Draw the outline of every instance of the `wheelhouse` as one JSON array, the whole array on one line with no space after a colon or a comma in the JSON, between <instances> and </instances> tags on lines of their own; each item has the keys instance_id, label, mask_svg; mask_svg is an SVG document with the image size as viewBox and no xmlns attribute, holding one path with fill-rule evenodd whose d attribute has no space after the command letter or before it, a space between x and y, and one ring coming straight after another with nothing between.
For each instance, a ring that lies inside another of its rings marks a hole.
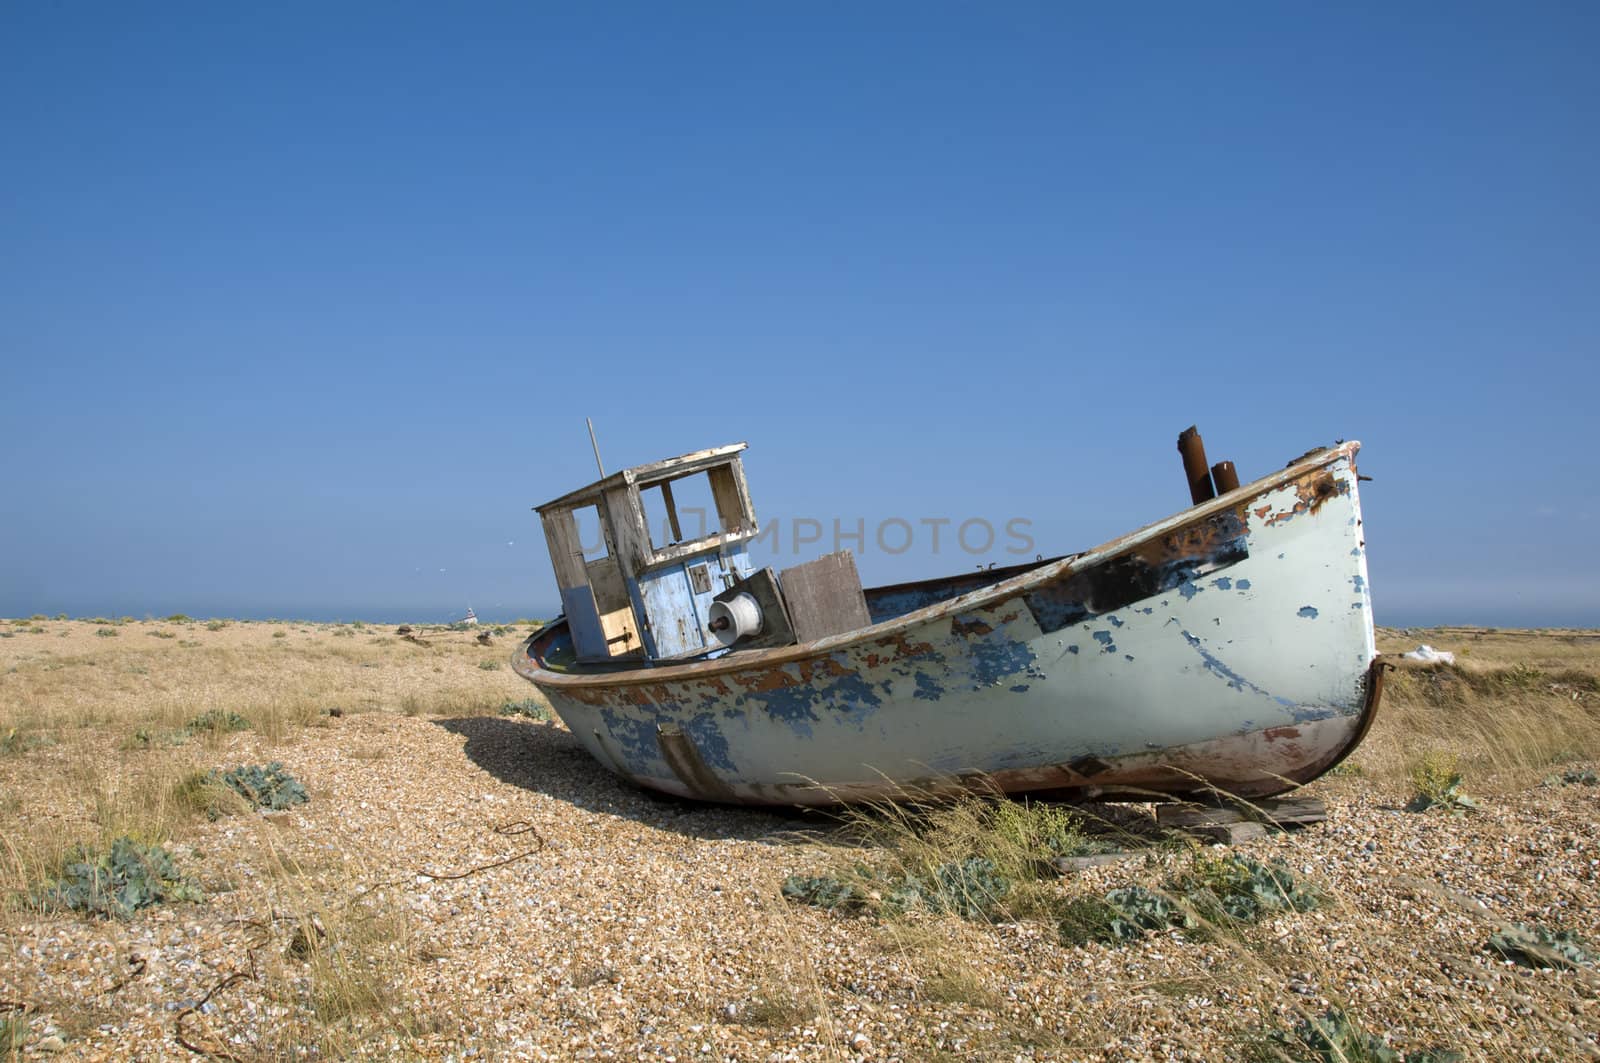
<instances>
[{"instance_id":1,"label":"wheelhouse","mask_svg":"<svg viewBox=\"0 0 1600 1063\"><path fill-rule=\"evenodd\" d=\"M577 658L585 662L634 659L663 660L695 656L719 647L708 621L714 599L752 573L747 549L759 532L740 457L747 445L742 442L624 469L537 507Z\"/></svg>"}]
</instances>

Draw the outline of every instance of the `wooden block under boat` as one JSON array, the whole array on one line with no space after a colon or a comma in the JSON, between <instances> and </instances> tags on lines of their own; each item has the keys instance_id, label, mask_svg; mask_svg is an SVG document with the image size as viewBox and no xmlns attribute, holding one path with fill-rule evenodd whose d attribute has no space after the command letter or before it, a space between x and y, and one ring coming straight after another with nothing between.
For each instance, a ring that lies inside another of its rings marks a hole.
<instances>
[{"instance_id":1,"label":"wooden block under boat","mask_svg":"<svg viewBox=\"0 0 1600 1063\"><path fill-rule=\"evenodd\" d=\"M1159 806L1156 811L1157 822L1162 827L1220 841L1232 842L1265 835L1273 830L1322 822L1328 817L1325 802L1312 797L1293 797L1258 801L1248 805L1217 805L1176 804Z\"/></svg>"}]
</instances>

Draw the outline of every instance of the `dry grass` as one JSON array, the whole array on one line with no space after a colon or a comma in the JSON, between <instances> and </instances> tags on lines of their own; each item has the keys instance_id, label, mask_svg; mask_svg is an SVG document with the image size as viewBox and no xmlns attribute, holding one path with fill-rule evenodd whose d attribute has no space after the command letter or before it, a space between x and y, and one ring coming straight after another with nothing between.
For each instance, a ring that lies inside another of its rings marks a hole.
<instances>
[{"instance_id":1,"label":"dry grass","mask_svg":"<svg viewBox=\"0 0 1600 1063\"><path fill-rule=\"evenodd\" d=\"M1354 765L1377 777L1391 781L1406 778L1424 757L1435 751L1459 755L1464 772L1478 790L1513 789L1539 781L1553 765L1600 759L1600 637L1565 631L1544 633L1435 629L1405 633L1381 629L1378 648L1399 665L1386 678L1379 724L1353 758ZM1400 654L1423 643L1457 654L1454 666L1418 664L1398 659Z\"/></svg>"},{"instance_id":2,"label":"dry grass","mask_svg":"<svg viewBox=\"0 0 1600 1063\"><path fill-rule=\"evenodd\" d=\"M1545 911L1592 935L1600 928L1594 877L1547 873L1590 827L1580 794L1536 786L1557 765L1600 761L1600 640L1574 632L1381 631L1380 648L1392 656L1423 642L1458 653L1457 667L1405 666L1389 675L1379 723L1344 771L1316 785L1336 811L1328 825L1260 845L1325 892L1321 908L1245 926L1205 924L1121 946L1062 946L1058 926L1075 901L1130 883L1156 888L1206 865L1176 840L1131 861L1064 879L1038 874L1042 860L1102 836L1127 843L1128 833L1056 806L992 801L857 810L779 858L742 840L649 826L659 807L623 796L578 751L557 745L541 764L601 782L586 820L552 796L541 803L548 831L574 823L544 874L577 864L600 879L592 891L552 897L510 875L472 880L439 904L544 904L538 919L574 918L562 968L523 985L478 975L482 949L522 950L496 937L494 910L470 931L438 908L417 908L415 868L388 848L399 835L319 834L315 845L280 818L241 813L239 800L204 777L217 767L302 754L326 767L310 813L338 820L364 801L363 831L391 821L435 846L498 817L485 761L441 765L398 754L397 736L444 730L412 717L489 717L502 743L543 741L560 727L495 714L534 693L504 665L512 639L486 649L459 632L420 647L374 628L343 625L35 620L1 623L0 768L0 923L9 934L42 919L19 895L57 869L65 852L125 835L179 849L212 900L205 932L223 935L234 966L201 971L162 999L194 999L234 969L247 976L183 1022L194 1041L244 1058L434 1056L443 1044L483 1044L492 1057L516 1033L466 1022L457 998L533 1009L527 1024L592 1031L596 1044L633 1044L643 1019L621 1028L614 1016L669 980L674 1043L683 1059L719 1029L810 1058L867 1058L889 1037L904 1058L1119 1058L1117 1045L1139 1043L1130 1055L1274 1058L1262 1036L1336 1005L1401 1048L1460 1047L1472 1058L1576 1053L1574 1034L1600 1026L1594 975L1514 970L1485 957L1480 944L1501 920ZM1013 885L978 918L918 909L886 916L829 913L783 901L776 886L795 867L836 870L881 893L887 877L935 879L946 864L980 858ZM589 918L612 905L629 878L659 873L686 897L704 897L713 880L678 868L727 867L719 907L745 923L734 956L716 928L678 915L674 895L637 897L600 931ZM68 1038L90 1038L101 1024L132 1021L113 995L39 1000ZM1486 810L1471 816L1397 812L1420 778L1432 785L1458 770ZM384 773L433 771L409 809L385 808ZM434 867L464 867L512 852L507 848L426 856ZM246 731L189 726L211 709L243 716ZM39 1032L37 1019L13 1013L0 1033L0 1055L16 1055L4 1030ZM592 834L621 824L627 841L591 855ZM1210 1043L1191 1044L1183 1016L1203 1013ZM147 1042L174 1052L169 1009ZM1453 878L1457 863L1489 863L1488 879ZM1529 822L1550 854L1528 870ZM1151 1015L1172 1015L1172 1041L1150 1034ZM369 780L332 796L344 772Z\"/></svg>"},{"instance_id":3,"label":"dry grass","mask_svg":"<svg viewBox=\"0 0 1600 1063\"><path fill-rule=\"evenodd\" d=\"M195 774L216 766L236 741L227 730L189 726L205 712L236 713L248 721L250 734L274 746L296 743L328 721L327 710L338 706L345 714L376 711L463 716L494 713L505 701L528 698L528 685L508 669L484 670L479 664L508 655L511 636L486 649L464 633L441 634L422 646L347 626L234 622L123 621L110 628L95 622L45 620L0 642L0 895L23 893L79 845L102 845L123 834L153 843L173 838L207 811L191 786ZM379 759L386 752L372 744L364 754ZM116 631L116 639L99 637L99 630Z\"/></svg>"}]
</instances>

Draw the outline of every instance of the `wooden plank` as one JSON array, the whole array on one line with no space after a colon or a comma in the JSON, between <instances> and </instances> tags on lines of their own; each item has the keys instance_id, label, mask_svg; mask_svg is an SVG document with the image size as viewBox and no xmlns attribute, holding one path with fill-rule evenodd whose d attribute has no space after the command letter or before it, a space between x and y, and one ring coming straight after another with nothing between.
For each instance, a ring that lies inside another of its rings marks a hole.
<instances>
[{"instance_id":1,"label":"wooden plank","mask_svg":"<svg viewBox=\"0 0 1600 1063\"><path fill-rule=\"evenodd\" d=\"M659 487L668 519L673 543L680 542L684 539L672 490L672 480L660 481Z\"/></svg>"},{"instance_id":2,"label":"wooden plank","mask_svg":"<svg viewBox=\"0 0 1600 1063\"><path fill-rule=\"evenodd\" d=\"M723 465L708 470L708 477L715 505L718 512L720 528L724 533L741 531L752 527L747 517L745 504L732 465Z\"/></svg>"},{"instance_id":3,"label":"wooden plank","mask_svg":"<svg viewBox=\"0 0 1600 1063\"><path fill-rule=\"evenodd\" d=\"M1232 844L1264 837L1277 831L1265 824L1257 822L1241 822L1237 823L1203 825L1189 828L1185 832L1217 844Z\"/></svg>"},{"instance_id":4,"label":"wooden plank","mask_svg":"<svg viewBox=\"0 0 1600 1063\"><path fill-rule=\"evenodd\" d=\"M558 510L541 516L548 549L559 588L574 588L587 585L588 580L574 514L571 510Z\"/></svg>"},{"instance_id":5,"label":"wooden plank","mask_svg":"<svg viewBox=\"0 0 1600 1063\"><path fill-rule=\"evenodd\" d=\"M1054 857L1050 862L1053 869L1062 874L1068 874L1099 866L1122 862L1131 858L1145 856L1148 850L1136 850L1071 857Z\"/></svg>"},{"instance_id":6,"label":"wooden plank","mask_svg":"<svg viewBox=\"0 0 1600 1063\"><path fill-rule=\"evenodd\" d=\"M803 643L869 626L871 622L857 570L851 553L847 550L823 556L813 561L783 570L778 574L784 600L797 640Z\"/></svg>"},{"instance_id":7,"label":"wooden plank","mask_svg":"<svg viewBox=\"0 0 1600 1063\"><path fill-rule=\"evenodd\" d=\"M651 555L651 547L642 506L635 489L627 486L609 488L604 493L603 520L608 532L612 553L618 560L624 580L637 579Z\"/></svg>"},{"instance_id":8,"label":"wooden plank","mask_svg":"<svg viewBox=\"0 0 1600 1063\"><path fill-rule=\"evenodd\" d=\"M1219 806L1186 804L1169 804L1158 806L1156 816L1159 825L1166 828L1185 829L1189 827L1248 822L1261 822L1292 825L1301 825L1324 821L1326 817L1326 804L1317 798L1291 798L1253 802L1253 807L1246 805Z\"/></svg>"}]
</instances>

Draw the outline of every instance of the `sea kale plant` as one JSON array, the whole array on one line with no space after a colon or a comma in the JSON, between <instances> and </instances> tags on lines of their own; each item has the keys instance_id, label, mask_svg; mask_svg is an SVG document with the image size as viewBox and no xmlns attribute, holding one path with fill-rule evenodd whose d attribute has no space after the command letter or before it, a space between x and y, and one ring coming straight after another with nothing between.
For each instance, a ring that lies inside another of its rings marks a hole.
<instances>
[{"instance_id":1,"label":"sea kale plant","mask_svg":"<svg viewBox=\"0 0 1600 1063\"><path fill-rule=\"evenodd\" d=\"M1390 1047L1383 1038L1365 1031L1342 1009L1335 1006L1322 1014L1301 1019L1292 1031L1271 1033L1262 1046L1266 1058L1294 1061L1298 1063L1457 1063L1464 1058L1460 1052L1448 1049L1424 1049L1403 1053Z\"/></svg>"},{"instance_id":2,"label":"sea kale plant","mask_svg":"<svg viewBox=\"0 0 1600 1063\"><path fill-rule=\"evenodd\" d=\"M1581 938L1566 930L1552 931L1542 926L1517 923L1510 923L1490 937L1487 944L1489 950L1520 965L1531 968L1574 969L1582 967L1594 967L1600 959Z\"/></svg>"},{"instance_id":3,"label":"sea kale plant","mask_svg":"<svg viewBox=\"0 0 1600 1063\"><path fill-rule=\"evenodd\" d=\"M1322 892L1296 878L1281 860L1264 863L1242 853L1217 857L1195 854L1186 870L1169 879L1159 891L1135 885L1075 899L1064 907L1059 923L1060 936L1065 944L1080 945L1092 941L1114 944L1139 938L1144 931L1179 929L1207 934L1234 929L1276 913L1309 911L1321 905Z\"/></svg>"},{"instance_id":4,"label":"sea kale plant","mask_svg":"<svg viewBox=\"0 0 1600 1063\"><path fill-rule=\"evenodd\" d=\"M265 766L253 765L237 767L222 774L221 780L226 786L258 807L272 811L280 811L309 800L309 796L303 785L285 770L280 762L273 762Z\"/></svg>"},{"instance_id":5,"label":"sea kale plant","mask_svg":"<svg viewBox=\"0 0 1600 1063\"><path fill-rule=\"evenodd\" d=\"M1422 812L1434 808L1443 808L1458 814L1475 811L1479 808L1478 802L1460 790L1463 779L1457 755L1438 752L1433 752L1423 756L1412 768L1411 779L1416 793L1405 807L1408 812Z\"/></svg>"},{"instance_id":6,"label":"sea kale plant","mask_svg":"<svg viewBox=\"0 0 1600 1063\"><path fill-rule=\"evenodd\" d=\"M32 895L33 902L45 907L83 911L103 917L126 919L142 908L165 902L201 900L201 891L181 875L166 850L159 845L145 845L128 836L117 838L105 851L79 848L67 860L59 876L38 887Z\"/></svg>"}]
</instances>

